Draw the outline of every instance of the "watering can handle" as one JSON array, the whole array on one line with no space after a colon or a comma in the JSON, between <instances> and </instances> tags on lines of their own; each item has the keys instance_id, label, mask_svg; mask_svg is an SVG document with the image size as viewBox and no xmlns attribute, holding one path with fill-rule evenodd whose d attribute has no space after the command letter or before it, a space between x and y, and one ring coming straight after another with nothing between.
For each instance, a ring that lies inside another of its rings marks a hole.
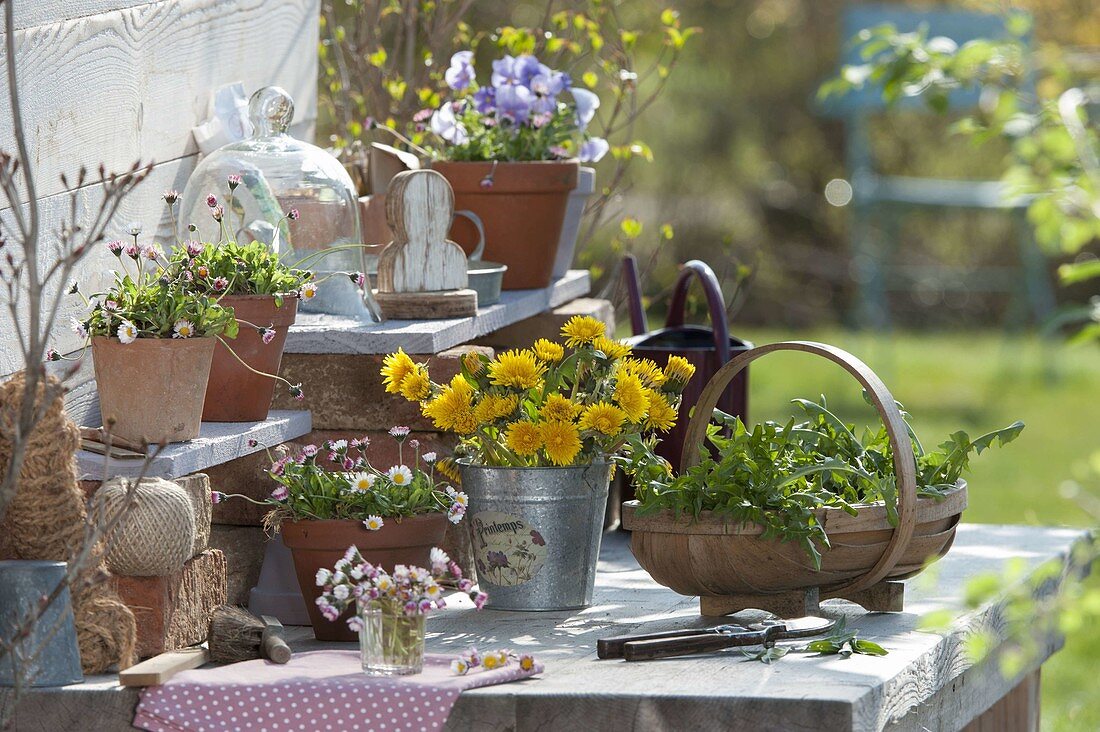
<instances>
[{"instance_id":1,"label":"watering can handle","mask_svg":"<svg viewBox=\"0 0 1100 732\"><path fill-rule=\"evenodd\" d=\"M627 302L633 335L641 335L648 331L648 324L641 294L641 288L636 257L632 254L626 254L622 263L622 271L627 291Z\"/></svg>"},{"instance_id":2,"label":"watering can handle","mask_svg":"<svg viewBox=\"0 0 1100 732\"><path fill-rule=\"evenodd\" d=\"M730 359L730 339L724 299L716 275L707 264L699 260L690 260L683 265L675 285L666 322L666 328L684 325L687 292L692 276L696 277L702 285L707 302L716 347L720 363L725 365Z\"/></svg>"},{"instance_id":3,"label":"watering can handle","mask_svg":"<svg viewBox=\"0 0 1100 732\"><path fill-rule=\"evenodd\" d=\"M466 218L471 221L477 230L479 239L477 244L473 251L467 257L469 261L480 261L484 251L485 245L485 232L483 224L479 216L472 211L466 210L458 210L454 212L454 216Z\"/></svg>"}]
</instances>

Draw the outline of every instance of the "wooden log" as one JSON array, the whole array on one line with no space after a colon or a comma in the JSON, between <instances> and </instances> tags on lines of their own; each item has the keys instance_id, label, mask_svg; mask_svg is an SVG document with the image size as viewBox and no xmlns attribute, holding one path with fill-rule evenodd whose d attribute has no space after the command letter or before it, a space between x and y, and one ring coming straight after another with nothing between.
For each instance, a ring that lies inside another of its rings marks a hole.
<instances>
[{"instance_id":1,"label":"wooden log","mask_svg":"<svg viewBox=\"0 0 1100 732\"><path fill-rule=\"evenodd\" d=\"M263 528L259 526L214 525L211 531L211 548L219 550L225 555L227 568L227 604L236 605L247 605L250 591L257 584L263 559L266 540Z\"/></svg>"},{"instance_id":2,"label":"wooden log","mask_svg":"<svg viewBox=\"0 0 1100 732\"><path fill-rule=\"evenodd\" d=\"M469 317L477 314L477 293L471 289L455 289L455 290L424 292L403 292L397 293L374 291L374 296L387 319L416 320L443 319Z\"/></svg>"},{"instance_id":3,"label":"wooden log","mask_svg":"<svg viewBox=\"0 0 1100 732\"><path fill-rule=\"evenodd\" d=\"M206 648L198 647L166 652L153 657L119 672L119 685L126 687L143 687L163 684L179 672L199 667L209 660L209 654Z\"/></svg>"},{"instance_id":4,"label":"wooden log","mask_svg":"<svg viewBox=\"0 0 1100 732\"><path fill-rule=\"evenodd\" d=\"M227 567L225 556L220 550L209 549L190 560L176 574L160 577L134 577L114 576L111 584L134 614L138 627L137 654L143 658L201 643L206 637L210 615L215 607L226 602Z\"/></svg>"}]
</instances>

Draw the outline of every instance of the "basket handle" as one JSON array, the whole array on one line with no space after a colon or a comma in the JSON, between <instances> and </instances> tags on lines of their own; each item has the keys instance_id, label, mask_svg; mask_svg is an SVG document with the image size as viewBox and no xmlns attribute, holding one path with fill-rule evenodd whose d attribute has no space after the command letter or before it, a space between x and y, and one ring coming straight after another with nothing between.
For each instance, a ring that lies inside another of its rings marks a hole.
<instances>
[{"instance_id":1,"label":"basket handle","mask_svg":"<svg viewBox=\"0 0 1100 732\"><path fill-rule=\"evenodd\" d=\"M641 287L636 257L629 253L624 256L622 263L622 271L627 293L627 302L633 336L642 335L648 331L648 324L641 293Z\"/></svg>"},{"instance_id":2,"label":"basket handle","mask_svg":"<svg viewBox=\"0 0 1100 732\"><path fill-rule=\"evenodd\" d=\"M701 282L707 302L715 344L720 364L726 364L730 358L730 344L729 331L724 300L717 277L711 268L705 263L699 260L690 260L683 265L675 283L665 327L673 327L683 325L685 321L687 291L693 276Z\"/></svg>"},{"instance_id":3,"label":"basket handle","mask_svg":"<svg viewBox=\"0 0 1100 732\"><path fill-rule=\"evenodd\" d=\"M680 468L681 474L700 463L699 446L705 443L707 425L719 399L732 379L753 361L773 351L797 351L818 355L843 367L866 389L886 428L894 458L894 465L897 482L897 504L898 522L884 551L868 572L835 589L851 591L863 590L884 579L901 557L912 537L915 525L917 493L915 455L904 420L893 397L883 382L865 363L846 351L826 344L811 342L794 341L767 344L742 353L718 370L706 385L697 403L686 432Z\"/></svg>"}]
</instances>

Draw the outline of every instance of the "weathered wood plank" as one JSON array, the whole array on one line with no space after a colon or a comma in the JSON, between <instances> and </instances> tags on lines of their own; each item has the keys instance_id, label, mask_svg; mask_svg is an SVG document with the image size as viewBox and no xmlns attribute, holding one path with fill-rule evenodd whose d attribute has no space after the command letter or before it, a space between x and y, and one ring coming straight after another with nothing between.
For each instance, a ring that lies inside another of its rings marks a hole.
<instances>
[{"instance_id":1,"label":"weathered wood plank","mask_svg":"<svg viewBox=\"0 0 1100 732\"><path fill-rule=\"evenodd\" d=\"M165 0L14 0L14 27L18 30L120 10L153 2L161 2Z\"/></svg>"},{"instance_id":2,"label":"weathered wood plank","mask_svg":"<svg viewBox=\"0 0 1100 732\"><path fill-rule=\"evenodd\" d=\"M36 165L40 197L63 191L57 175L74 172L82 163L93 169L102 161L110 170L128 166L136 156L166 162L196 153L190 129L206 115L210 90L239 79L249 91L268 84L280 84L296 98L296 121L312 119L316 105L316 45L318 37L319 0L167 0L16 30L19 77L31 156ZM13 132L8 124L0 127L0 149L13 149ZM0 79L7 66L0 58Z\"/></svg>"},{"instance_id":3,"label":"weathered wood plank","mask_svg":"<svg viewBox=\"0 0 1100 732\"><path fill-rule=\"evenodd\" d=\"M388 353L402 348L409 353L438 353L587 294L591 288L588 271L570 270L566 276L555 281L546 289L505 291L497 304L479 310L474 318L422 321L389 320L379 324L368 323L343 316L300 314L296 323L289 332L285 350L289 353L320 353L369 354Z\"/></svg>"},{"instance_id":4,"label":"weathered wood plank","mask_svg":"<svg viewBox=\"0 0 1100 732\"><path fill-rule=\"evenodd\" d=\"M482 651L505 648L534 653L547 669L538 679L462 692L448 722L447 729L532 730L617 729L658 730L686 729L839 730L958 730L1004 697L1019 681L1001 677L997 664L972 665L961 652L960 639L1002 610L996 602L973 615L964 614L963 594L968 579L989 572L1001 572L1019 556L1032 570L1049 559L1066 561L1073 546L1087 538L1086 531L1016 526L961 525L954 549L922 578L907 581L907 613L867 614L847 603L833 602L824 607L830 618L844 616L860 636L884 644L891 653L885 657L824 657L791 653L772 666L747 661L736 651L650 662L599 661L594 652L597 637L701 625L694 598L681 597L654 584L632 559L624 535L607 536L601 556L594 606L581 612L542 613L476 612L466 597L448 598L448 608L428 618L428 652L456 654L475 644ZM33 692L23 708L43 723L73 711L72 697L81 687ZM82 698L90 715L102 705L105 719L116 720L121 702L104 677L91 677L82 687L100 691ZM922 614L945 609L961 613L959 625L942 636L917 630ZM290 628L289 640L298 652L319 648L308 628ZM1052 643L1035 661L1038 665L1058 646Z\"/></svg>"}]
</instances>

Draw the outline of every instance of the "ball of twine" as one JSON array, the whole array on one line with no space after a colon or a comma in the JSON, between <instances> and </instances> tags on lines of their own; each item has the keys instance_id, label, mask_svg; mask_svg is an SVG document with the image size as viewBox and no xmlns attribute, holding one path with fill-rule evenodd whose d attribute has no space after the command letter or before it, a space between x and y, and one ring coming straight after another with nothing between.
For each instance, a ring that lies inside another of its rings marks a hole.
<instances>
[{"instance_id":1,"label":"ball of twine","mask_svg":"<svg viewBox=\"0 0 1100 732\"><path fill-rule=\"evenodd\" d=\"M75 456L80 440L78 426L64 413L60 385L56 379L49 377L50 390L58 394L26 440L26 450L15 493L4 515L0 530L6 532L19 559L72 562L84 548L86 515L84 495L78 484ZM133 664L136 639L136 622L131 611L105 582L108 576L97 547L90 547L90 558L70 588L82 668L86 674L102 673L116 662L120 669ZM13 451L15 428L19 418L25 384L23 374L18 374L0 386L0 477L7 472ZM40 384L36 398L40 402L45 396L46 384Z\"/></svg>"},{"instance_id":2,"label":"ball of twine","mask_svg":"<svg viewBox=\"0 0 1100 732\"><path fill-rule=\"evenodd\" d=\"M106 558L107 567L111 572L128 576L160 576L176 573L191 556L196 532L194 513L189 494L179 485L160 478L144 478L134 487L128 507L126 503L131 481L124 478L114 478L101 486L95 494L96 511L107 518L123 510L127 511L127 517L112 537Z\"/></svg>"}]
</instances>

